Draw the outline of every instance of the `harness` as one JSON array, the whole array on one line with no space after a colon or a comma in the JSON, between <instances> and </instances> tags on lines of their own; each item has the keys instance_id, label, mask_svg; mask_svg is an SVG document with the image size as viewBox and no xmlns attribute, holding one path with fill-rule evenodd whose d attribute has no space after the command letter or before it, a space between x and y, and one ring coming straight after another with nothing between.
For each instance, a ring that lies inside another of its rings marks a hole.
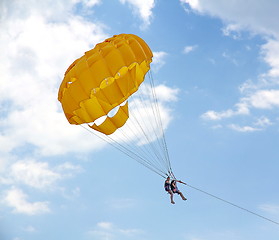
<instances>
[{"instance_id":1,"label":"harness","mask_svg":"<svg viewBox=\"0 0 279 240\"><path fill-rule=\"evenodd\" d=\"M169 182L165 182L164 186L165 190L166 192L167 190L167 192L171 190L171 184Z\"/></svg>"}]
</instances>

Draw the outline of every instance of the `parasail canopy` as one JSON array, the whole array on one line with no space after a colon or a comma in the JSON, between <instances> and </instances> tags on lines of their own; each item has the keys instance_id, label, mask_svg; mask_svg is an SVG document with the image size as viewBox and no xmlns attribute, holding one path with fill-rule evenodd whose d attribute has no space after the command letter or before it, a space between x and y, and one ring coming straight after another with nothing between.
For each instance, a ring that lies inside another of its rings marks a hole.
<instances>
[{"instance_id":1,"label":"parasail canopy","mask_svg":"<svg viewBox=\"0 0 279 240\"><path fill-rule=\"evenodd\" d=\"M107 135L111 134L124 125L129 116L128 105L128 101L121 107L120 105L130 97L133 93L137 91L144 79L145 75L150 68L150 64L152 60L152 52L146 43L140 38L135 35L129 34L120 34L108 39L103 42L96 45L95 48L87 52L80 58L76 60L70 65L60 86L58 98L62 105L66 117L71 124L93 123L90 127ZM119 106L118 112L112 117L108 117L108 113L117 106ZM98 126L94 121L103 116L107 116L104 122Z\"/></svg>"},{"instance_id":2,"label":"parasail canopy","mask_svg":"<svg viewBox=\"0 0 279 240\"><path fill-rule=\"evenodd\" d=\"M70 124L82 125L87 128L92 132L153 171L164 177L172 173L166 144L163 130L166 124L162 123L160 111L161 107L157 100L152 76L145 77L149 70L153 55L151 50L144 40L137 36L132 34L120 34L107 39L94 47L72 63L67 70L59 89L58 98L61 104L66 117Z\"/></svg>"}]
</instances>

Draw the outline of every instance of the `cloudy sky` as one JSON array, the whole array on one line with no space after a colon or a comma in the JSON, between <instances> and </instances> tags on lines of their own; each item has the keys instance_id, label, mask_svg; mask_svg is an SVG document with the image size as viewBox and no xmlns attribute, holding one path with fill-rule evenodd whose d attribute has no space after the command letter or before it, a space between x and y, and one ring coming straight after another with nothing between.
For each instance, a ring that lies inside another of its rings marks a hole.
<instances>
[{"instance_id":1,"label":"cloudy sky","mask_svg":"<svg viewBox=\"0 0 279 240\"><path fill-rule=\"evenodd\" d=\"M185 203L175 196L176 205L169 204L169 196L164 192L162 178L81 128L68 123L57 99L58 89L67 68L73 61L96 44L113 35L123 33L133 33L143 38L153 51L152 75L159 90L158 96L163 112L163 121L167 122L166 139L173 169L177 177L198 188L234 203L279 223L278 163L279 105L279 29L278 20L279 2L275 0L226 0L175 0L171 1L157 0L25 0L1 0L0 5L0 166L0 238L4 240L58 239L111 240L136 239L231 240L264 239L277 240L279 232L278 225L231 206L187 186L179 186L188 199Z\"/></svg>"}]
</instances>

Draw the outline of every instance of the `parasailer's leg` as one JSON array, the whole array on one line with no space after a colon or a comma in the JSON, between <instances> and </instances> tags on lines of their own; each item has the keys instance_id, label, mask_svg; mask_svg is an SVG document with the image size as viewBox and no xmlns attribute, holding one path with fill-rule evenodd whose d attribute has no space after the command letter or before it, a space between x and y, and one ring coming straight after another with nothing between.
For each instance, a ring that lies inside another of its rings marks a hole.
<instances>
[{"instance_id":1,"label":"parasailer's leg","mask_svg":"<svg viewBox=\"0 0 279 240\"><path fill-rule=\"evenodd\" d=\"M170 197L172 205L173 204L175 204L174 200L173 199L173 193L170 193Z\"/></svg>"},{"instance_id":2,"label":"parasailer's leg","mask_svg":"<svg viewBox=\"0 0 279 240\"><path fill-rule=\"evenodd\" d=\"M168 192L169 195L170 193L170 199L172 204L176 204L175 203L173 199L173 195L174 195L172 191L170 190L166 191Z\"/></svg>"},{"instance_id":3,"label":"parasailer's leg","mask_svg":"<svg viewBox=\"0 0 279 240\"><path fill-rule=\"evenodd\" d=\"M179 194L183 200L187 200L187 198L185 198L182 192L179 192Z\"/></svg>"}]
</instances>

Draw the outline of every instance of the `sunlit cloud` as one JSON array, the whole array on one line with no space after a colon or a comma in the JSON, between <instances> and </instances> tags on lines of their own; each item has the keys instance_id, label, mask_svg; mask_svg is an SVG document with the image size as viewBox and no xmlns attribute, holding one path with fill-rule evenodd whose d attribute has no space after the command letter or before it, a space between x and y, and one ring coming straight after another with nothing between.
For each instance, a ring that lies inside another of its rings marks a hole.
<instances>
[{"instance_id":1,"label":"sunlit cloud","mask_svg":"<svg viewBox=\"0 0 279 240\"><path fill-rule=\"evenodd\" d=\"M37 231L35 227L31 225L27 225L29 226L23 227L23 231L31 233L33 233Z\"/></svg>"},{"instance_id":2,"label":"sunlit cloud","mask_svg":"<svg viewBox=\"0 0 279 240\"><path fill-rule=\"evenodd\" d=\"M198 13L210 15L219 18L223 20L225 25L231 25L230 30L248 30L254 33L258 33L268 35L274 35L278 36L279 32L278 27L275 21L277 15L277 11L279 4L277 1L273 1L268 4L263 0L259 0L256 5L253 1L246 1L244 2L240 0L230 1L225 1L219 0L215 1L199 0L179 0L183 4L187 4L190 8Z\"/></svg>"},{"instance_id":3,"label":"sunlit cloud","mask_svg":"<svg viewBox=\"0 0 279 240\"><path fill-rule=\"evenodd\" d=\"M51 185L60 178L60 175L49 169L48 163L44 162L37 162L30 160L32 161L19 161L12 165L11 168L11 178L13 178L15 182L28 185L35 188L45 188L50 186Z\"/></svg>"},{"instance_id":4,"label":"sunlit cloud","mask_svg":"<svg viewBox=\"0 0 279 240\"><path fill-rule=\"evenodd\" d=\"M279 36L278 39L274 40L270 40L265 44L261 47L263 57L265 61L269 64L270 68L269 72L268 70L268 75L271 77L279 77Z\"/></svg>"},{"instance_id":5,"label":"sunlit cloud","mask_svg":"<svg viewBox=\"0 0 279 240\"><path fill-rule=\"evenodd\" d=\"M1 194L3 200L1 203L13 209L13 212L30 215L34 215L46 213L50 211L49 207L50 203L46 201L38 202L33 202L20 188L32 189L37 191L37 193L52 192L58 192L62 197L67 197L67 189L62 187L61 182L64 180L75 176L82 171L80 166L65 162L54 167L52 167L46 162L42 162L28 159L17 161L6 169L5 173L2 173L0 180L1 185L11 189L4 191ZM70 195L74 197L79 195L78 189L73 189ZM41 194L44 199L45 195Z\"/></svg>"},{"instance_id":6,"label":"sunlit cloud","mask_svg":"<svg viewBox=\"0 0 279 240\"><path fill-rule=\"evenodd\" d=\"M199 0L180 0L180 2L184 4L188 4L192 9L200 11L202 10L201 7ZM186 9L189 11L189 10L187 7Z\"/></svg>"},{"instance_id":7,"label":"sunlit cloud","mask_svg":"<svg viewBox=\"0 0 279 240\"><path fill-rule=\"evenodd\" d=\"M113 223L111 222L100 222L96 224L96 225L93 229L88 231L87 234L88 236L102 240L110 240L118 238L124 239L128 238L127 239L134 237L142 236L142 235L144 232L140 229L135 229L137 228L132 229L124 228L120 228Z\"/></svg>"},{"instance_id":8,"label":"sunlit cloud","mask_svg":"<svg viewBox=\"0 0 279 240\"><path fill-rule=\"evenodd\" d=\"M227 118L229 118L240 115L249 115L250 111L246 102L244 101L235 105L235 110L230 109L223 111L218 112L216 111L211 110L201 115L202 118L206 120L221 120Z\"/></svg>"},{"instance_id":9,"label":"sunlit cloud","mask_svg":"<svg viewBox=\"0 0 279 240\"><path fill-rule=\"evenodd\" d=\"M190 46L185 46L183 50L183 53L186 54L187 54L197 49L198 47L198 45L188 45Z\"/></svg>"},{"instance_id":10,"label":"sunlit cloud","mask_svg":"<svg viewBox=\"0 0 279 240\"><path fill-rule=\"evenodd\" d=\"M205 120L218 121L225 119L232 118L238 116L245 116L251 115L251 112L256 109L263 109L268 110L279 107L279 90L260 90L255 92L248 96L242 99L240 103L236 104L235 110L231 109L224 111L219 112L211 110L201 115L201 118ZM231 129L242 132L251 132L261 130L273 124L269 118L265 116L261 116L256 119L252 124L254 126L247 126L241 127L237 124L233 124L229 125Z\"/></svg>"},{"instance_id":11,"label":"sunlit cloud","mask_svg":"<svg viewBox=\"0 0 279 240\"><path fill-rule=\"evenodd\" d=\"M3 198L2 202L13 209L13 212L16 213L30 215L35 215L42 214L50 212L49 206L49 202L29 202L28 200L28 196L21 190L17 188L12 188L6 192L6 196Z\"/></svg>"},{"instance_id":12,"label":"sunlit cloud","mask_svg":"<svg viewBox=\"0 0 279 240\"><path fill-rule=\"evenodd\" d=\"M161 69L166 63L165 59L167 55L167 53L162 51L158 52L153 52L153 60L151 64L151 70L155 72L159 71L159 69Z\"/></svg>"},{"instance_id":13,"label":"sunlit cloud","mask_svg":"<svg viewBox=\"0 0 279 240\"><path fill-rule=\"evenodd\" d=\"M68 124L57 101L57 92L59 84L68 65L81 54L106 37L101 25L91 23L77 16L70 17L57 12L65 12L65 8L60 8L60 4L55 8L56 14L61 16L60 20L53 23L53 14L24 14L25 9L28 13L28 4L21 3L12 17L8 15L3 19L0 37L0 42L4 47L0 57L1 80L0 101L1 106L7 106L0 118L1 126L0 140L1 144L0 152L11 153L14 149L29 145L35 146L34 150L43 155L51 155L62 154L73 150L77 152L103 146L102 142L91 137L91 141L96 144L89 144L89 136L82 129L73 127ZM43 12L44 5L41 1L31 7L36 12ZM71 14L71 2L67 1L68 14ZM15 6L11 3L5 5L8 11ZM76 141L76 139L84 139L84 141Z\"/></svg>"},{"instance_id":14,"label":"sunlit cloud","mask_svg":"<svg viewBox=\"0 0 279 240\"><path fill-rule=\"evenodd\" d=\"M47 162L42 162L31 160L20 160L11 165L10 169L6 177L7 180L6 183L13 184L23 184L30 187L42 190L49 190L55 188L55 184L60 180L74 176L81 171L81 167L70 163L64 163L53 168L51 168Z\"/></svg>"},{"instance_id":15,"label":"sunlit cloud","mask_svg":"<svg viewBox=\"0 0 279 240\"><path fill-rule=\"evenodd\" d=\"M81 2L86 6L88 7L92 7L101 3L103 1L101 0L78 0Z\"/></svg>"},{"instance_id":16,"label":"sunlit cloud","mask_svg":"<svg viewBox=\"0 0 279 240\"><path fill-rule=\"evenodd\" d=\"M153 15L152 10L155 6L155 0L118 0L123 4L129 4L132 8L135 14L140 17L143 21L143 23L142 28L144 29L150 25L151 19Z\"/></svg>"},{"instance_id":17,"label":"sunlit cloud","mask_svg":"<svg viewBox=\"0 0 279 240\"><path fill-rule=\"evenodd\" d=\"M238 63L237 59L234 58L234 56L232 56L228 53L227 52L223 52L222 55L223 58L231 62L235 65L236 65L237 67Z\"/></svg>"},{"instance_id":18,"label":"sunlit cloud","mask_svg":"<svg viewBox=\"0 0 279 240\"><path fill-rule=\"evenodd\" d=\"M222 28L222 31L225 36L230 36L234 39L240 39L241 37L241 27L237 24L233 23L235 24L229 24Z\"/></svg>"},{"instance_id":19,"label":"sunlit cloud","mask_svg":"<svg viewBox=\"0 0 279 240\"><path fill-rule=\"evenodd\" d=\"M279 107L279 90L260 90L256 92L249 97L248 96L247 100L252 107L262 109L271 109L275 107Z\"/></svg>"},{"instance_id":20,"label":"sunlit cloud","mask_svg":"<svg viewBox=\"0 0 279 240\"><path fill-rule=\"evenodd\" d=\"M236 124L230 124L228 127L236 131L241 132L253 132L261 130L261 129L250 126L240 126Z\"/></svg>"},{"instance_id":21,"label":"sunlit cloud","mask_svg":"<svg viewBox=\"0 0 279 240\"><path fill-rule=\"evenodd\" d=\"M269 214L276 215L278 215L279 217L279 205L277 204L261 204L259 207L261 210Z\"/></svg>"},{"instance_id":22,"label":"sunlit cloud","mask_svg":"<svg viewBox=\"0 0 279 240\"><path fill-rule=\"evenodd\" d=\"M154 87L154 91L156 92L156 97L159 102L176 102L178 99L179 89L177 88L171 88L165 85L159 85Z\"/></svg>"},{"instance_id":23,"label":"sunlit cloud","mask_svg":"<svg viewBox=\"0 0 279 240\"><path fill-rule=\"evenodd\" d=\"M264 127L274 124L270 121L270 119L264 116L262 116L256 120L254 124L255 126Z\"/></svg>"},{"instance_id":24,"label":"sunlit cloud","mask_svg":"<svg viewBox=\"0 0 279 240\"><path fill-rule=\"evenodd\" d=\"M270 67L267 71L260 74L257 79L253 80L249 79L239 86L241 96L236 104L231 108L221 111L210 110L201 115L204 120L212 120L219 121L239 116L252 116L255 110L264 110L267 112L279 106L278 92L279 60L278 56L279 36L279 30L274 21L277 15L276 10L279 6L279 2L274 1L267 5L265 1L258 1L256 6L252 1L243 2L239 0L226 2L220 1L192 0L181 0L181 3L187 5L188 12L191 9L197 13L212 16L221 19L224 25L222 29L224 35L236 39L241 38L241 31L249 32L253 36L259 34L263 36L266 42L260 46L259 57ZM241 127L237 124L230 125L232 129L245 132L258 130L261 124L266 126L271 125L271 119L255 123L251 123L251 127L247 126ZM225 51L222 56L238 66L237 58L236 59Z\"/></svg>"}]
</instances>

